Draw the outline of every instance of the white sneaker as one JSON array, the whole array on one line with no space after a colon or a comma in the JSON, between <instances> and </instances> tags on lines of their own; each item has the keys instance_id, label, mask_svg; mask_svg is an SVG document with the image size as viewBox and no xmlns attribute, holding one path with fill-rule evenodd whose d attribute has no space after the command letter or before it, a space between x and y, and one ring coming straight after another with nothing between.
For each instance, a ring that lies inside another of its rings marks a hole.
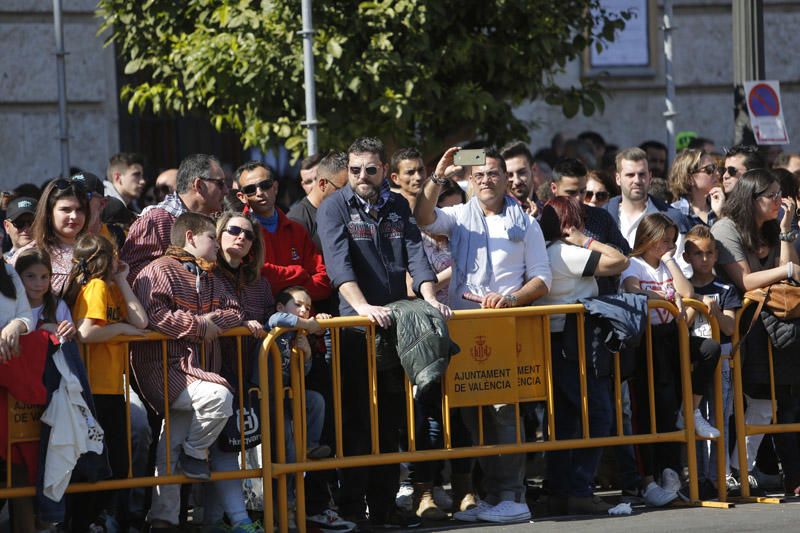
<instances>
[{"instance_id":1,"label":"white sneaker","mask_svg":"<svg viewBox=\"0 0 800 533\"><path fill-rule=\"evenodd\" d=\"M682 483L678 474L673 470L669 468L665 468L662 473L661 482L661 486L664 490L668 492L675 493L682 487Z\"/></svg>"},{"instance_id":2,"label":"white sneaker","mask_svg":"<svg viewBox=\"0 0 800 533\"><path fill-rule=\"evenodd\" d=\"M508 501L503 501L491 508L478 513L477 519L484 521L498 523L504 523L524 521L530 520L531 516L530 510L526 503L520 503L506 500Z\"/></svg>"},{"instance_id":3,"label":"white sneaker","mask_svg":"<svg viewBox=\"0 0 800 533\"><path fill-rule=\"evenodd\" d=\"M698 409L695 409L694 413L695 427L695 432L697 436L705 438L716 438L720 435L719 431L708 422ZM685 426L683 413L683 409L678 410L678 416L676 422L676 429L684 429Z\"/></svg>"},{"instance_id":4,"label":"white sneaker","mask_svg":"<svg viewBox=\"0 0 800 533\"><path fill-rule=\"evenodd\" d=\"M334 510L326 509L321 513L316 515L308 516L306 520L306 524L317 528L326 533L335 532L349 532L356 529L356 524L352 522L342 519Z\"/></svg>"},{"instance_id":5,"label":"white sneaker","mask_svg":"<svg viewBox=\"0 0 800 533\"><path fill-rule=\"evenodd\" d=\"M413 486L404 484L400 486L399 490L396 496L396 500L395 501L398 508L407 512L412 512L413 498Z\"/></svg>"},{"instance_id":6,"label":"white sneaker","mask_svg":"<svg viewBox=\"0 0 800 533\"><path fill-rule=\"evenodd\" d=\"M438 486L434 487L432 492L434 501L440 509L452 509L453 501L449 494L445 491L443 487Z\"/></svg>"},{"instance_id":7,"label":"white sneaker","mask_svg":"<svg viewBox=\"0 0 800 533\"><path fill-rule=\"evenodd\" d=\"M719 430L710 424L701 413L699 409L694 410L695 432L699 437L708 438L718 438L720 434Z\"/></svg>"},{"instance_id":8,"label":"white sneaker","mask_svg":"<svg viewBox=\"0 0 800 533\"><path fill-rule=\"evenodd\" d=\"M485 511L493 508L492 505L480 499L477 506L465 511L460 511L453 514L453 519L458 521L469 522L476 522L479 520L478 515Z\"/></svg>"},{"instance_id":9,"label":"white sneaker","mask_svg":"<svg viewBox=\"0 0 800 533\"><path fill-rule=\"evenodd\" d=\"M643 494L643 498L646 505L654 507L660 507L665 506L677 498L677 492L669 492L654 482L650 482L645 489Z\"/></svg>"}]
</instances>

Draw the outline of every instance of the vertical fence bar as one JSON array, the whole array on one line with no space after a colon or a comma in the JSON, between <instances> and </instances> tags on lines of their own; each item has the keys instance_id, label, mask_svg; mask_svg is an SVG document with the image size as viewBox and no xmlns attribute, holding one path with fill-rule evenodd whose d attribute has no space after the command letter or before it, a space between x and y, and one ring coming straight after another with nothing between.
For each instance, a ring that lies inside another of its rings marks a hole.
<instances>
[{"instance_id":1,"label":"vertical fence bar","mask_svg":"<svg viewBox=\"0 0 800 533\"><path fill-rule=\"evenodd\" d=\"M296 346L292 348L290 370L291 386L292 423L296 462L305 461L307 457L305 434L305 392L303 381L305 363L302 350L301 352ZM295 481L295 517L296 523L301 533L305 533L305 493L303 472L294 473Z\"/></svg>"},{"instance_id":2,"label":"vertical fence bar","mask_svg":"<svg viewBox=\"0 0 800 533\"><path fill-rule=\"evenodd\" d=\"M341 395L342 391L341 376L341 349L340 345L341 337L341 332L340 327L330 328L331 334L332 358L332 363L333 369L332 382L334 409L334 418L336 449L336 454L339 458L344 457L343 442L342 417L342 400Z\"/></svg>"},{"instance_id":3,"label":"vertical fence bar","mask_svg":"<svg viewBox=\"0 0 800 533\"><path fill-rule=\"evenodd\" d=\"M554 404L554 387L552 373L552 350L549 330L549 322L545 320L543 323L548 326L543 328L544 332L544 351L545 349L544 359L546 394L547 426L547 440L554 441L556 438L555 427Z\"/></svg>"},{"instance_id":4,"label":"vertical fence bar","mask_svg":"<svg viewBox=\"0 0 800 533\"><path fill-rule=\"evenodd\" d=\"M690 501L695 502L699 501L695 426L694 422L693 397L691 378L691 366L688 328L685 321L681 320L677 315L677 310L670 310L676 319L679 336L681 381L685 430L687 449L687 463L689 475L689 483Z\"/></svg>"},{"instance_id":5,"label":"vertical fence bar","mask_svg":"<svg viewBox=\"0 0 800 533\"><path fill-rule=\"evenodd\" d=\"M768 340L767 344L768 350L768 356L770 379L770 391L772 422L773 424L777 423L777 405L775 389L774 363L772 342Z\"/></svg>"},{"instance_id":6,"label":"vertical fence bar","mask_svg":"<svg viewBox=\"0 0 800 533\"><path fill-rule=\"evenodd\" d=\"M123 373L125 388L126 421L127 439L128 469L128 478L133 478L132 463L132 442L130 392L131 391L130 380L130 357L125 357L124 375ZM126 342L124 353L129 354L129 346Z\"/></svg>"},{"instance_id":7,"label":"vertical fence bar","mask_svg":"<svg viewBox=\"0 0 800 533\"><path fill-rule=\"evenodd\" d=\"M732 359L734 383L734 413L735 417L737 448L740 471L747 468L747 453L746 448L747 426L745 420L745 415L743 385L741 365L740 326L741 312L736 315L734 334L732 340L733 344L736 348L736 351L732 353ZM742 497L746 498L750 497L750 493L749 480L747 475L740 475L740 492ZM742 306L742 310L746 308L749 301L745 300Z\"/></svg>"},{"instance_id":8,"label":"vertical fence bar","mask_svg":"<svg viewBox=\"0 0 800 533\"><path fill-rule=\"evenodd\" d=\"M447 450L452 448L450 404L446 389L446 386L444 380L441 381L443 404L442 408L443 412L442 415L444 430L444 445Z\"/></svg>"},{"instance_id":9,"label":"vertical fence bar","mask_svg":"<svg viewBox=\"0 0 800 533\"><path fill-rule=\"evenodd\" d=\"M240 452L241 456L240 465L244 469L246 464L245 451L244 420L244 393L246 391L249 396L249 388L245 390L242 358L242 336L236 336L236 348L238 385L239 395L239 408L238 421L240 433Z\"/></svg>"},{"instance_id":10,"label":"vertical fence bar","mask_svg":"<svg viewBox=\"0 0 800 533\"><path fill-rule=\"evenodd\" d=\"M271 346L271 353L273 373L273 397L275 401L276 463L280 465L286 464L286 439L285 416L285 398L283 382L281 355L280 351L274 342ZM277 476L277 492L278 522L279 530L283 533L288 532L288 494L286 474L282 473Z\"/></svg>"},{"instance_id":11,"label":"vertical fence bar","mask_svg":"<svg viewBox=\"0 0 800 533\"><path fill-rule=\"evenodd\" d=\"M167 340L161 340L162 352L162 364L164 395L164 426L166 461L166 475L172 474L171 459L171 440L170 425L169 398L168 373L167 350Z\"/></svg>"},{"instance_id":12,"label":"vertical fence bar","mask_svg":"<svg viewBox=\"0 0 800 533\"><path fill-rule=\"evenodd\" d=\"M375 325L370 325L367 329L366 335L368 367L368 387L370 407L370 421L372 454L380 454L378 419L377 370L376 350L375 343Z\"/></svg>"},{"instance_id":13,"label":"vertical fence bar","mask_svg":"<svg viewBox=\"0 0 800 533\"><path fill-rule=\"evenodd\" d=\"M587 371L585 331L585 318L583 313L577 313L578 349L579 379L581 395L581 412L582 434L584 439L590 438L590 432L588 412L588 400Z\"/></svg>"},{"instance_id":14,"label":"vertical fence bar","mask_svg":"<svg viewBox=\"0 0 800 533\"><path fill-rule=\"evenodd\" d=\"M655 396L654 385L653 353L652 348L652 332L650 320L650 312L648 306L648 314L646 334L646 360L647 368L648 390L648 394L650 417L650 433L654 434L657 433L656 424Z\"/></svg>"},{"instance_id":15,"label":"vertical fence bar","mask_svg":"<svg viewBox=\"0 0 800 533\"><path fill-rule=\"evenodd\" d=\"M408 451L412 452L416 451L415 424L414 398L413 393L413 388L407 375L405 375L404 378L405 391L406 407L408 446Z\"/></svg>"},{"instance_id":16,"label":"vertical fence bar","mask_svg":"<svg viewBox=\"0 0 800 533\"><path fill-rule=\"evenodd\" d=\"M623 419L623 415L622 395L620 353L616 352L614 355L615 373L615 380L614 384L615 392L615 403L616 407L615 411L616 419L617 435L621 437L624 436Z\"/></svg>"},{"instance_id":17,"label":"vertical fence bar","mask_svg":"<svg viewBox=\"0 0 800 533\"><path fill-rule=\"evenodd\" d=\"M270 408L269 397L269 365L268 361L275 336L269 334L262 344L258 357L259 387L262 392L260 396L260 415L262 419L261 434L262 438L261 451L263 510L263 522L265 530L269 531L273 529L274 525L272 473L272 457ZM276 430L276 436L281 437L281 432Z\"/></svg>"}]
</instances>

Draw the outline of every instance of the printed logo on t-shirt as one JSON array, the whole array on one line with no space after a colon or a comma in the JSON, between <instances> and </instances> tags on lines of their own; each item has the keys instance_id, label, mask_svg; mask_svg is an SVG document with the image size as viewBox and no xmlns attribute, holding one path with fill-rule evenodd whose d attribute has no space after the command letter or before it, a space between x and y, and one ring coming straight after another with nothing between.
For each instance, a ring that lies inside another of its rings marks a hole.
<instances>
[{"instance_id":1,"label":"printed logo on t-shirt","mask_svg":"<svg viewBox=\"0 0 800 533\"><path fill-rule=\"evenodd\" d=\"M374 225L365 222L357 221L351 221L348 225L348 230L351 236L355 240L373 240L376 230Z\"/></svg>"},{"instance_id":2,"label":"printed logo on t-shirt","mask_svg":"<svg viewBox=\"0 0 800 533\"><path fill-rule=\"evenodd\" d=\"M641 289L656 292L665 297L670 294L677 296L674 286L672 278L670 278L663 281L645 280L640 280L640 285ZM651 321L655 324L661 324L666 323L672 320L672 316L670 312L664 309L653 309L651 316ZM657 321L652 320L654 316L658 317Z\"/></svg>"}]
</instances>

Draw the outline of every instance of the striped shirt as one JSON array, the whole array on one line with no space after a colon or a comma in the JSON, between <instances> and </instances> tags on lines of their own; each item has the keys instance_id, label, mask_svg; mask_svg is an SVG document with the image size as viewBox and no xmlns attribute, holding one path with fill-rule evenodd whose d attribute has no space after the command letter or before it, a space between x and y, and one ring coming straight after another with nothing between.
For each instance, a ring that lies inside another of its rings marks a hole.
<instances>
[{"instance_id":1,"label":"striped shirt","mask_svg":"<svg viewBox=\"0 0 800 533\"><path fill-rule=\"evenodd\" d=\"M128 235L120 254L120 258L130 266L128 281L132 286L134 281L141 270L150 263L163 255L170 243L170 233L176 217L161 208L154 208L149 210L137 219L130 228Z\"/></svg>"},{"instance_id":2,"label":"striped shirt","mask_svg":"<svg viewBox=\"0 0 800 533\"><path fill-rule=\"evenodd\" d=\"M133 290L147 312L150 328L176 340L167 341L167 361L168 399L171 404L190 383L200 380L230 386L218 373L221 365L221 352L219 340L205 342L205 367L201 366L201 340L206 330L206 323L200 316L210 313L214 324L224 330L241 325L243 318L241 306L221 277L212 272L199 275L200 289L196 290L197 276L186 268L183 263L172 257L162 257L150 263L141 270L133 284ZM164 407L163 360L161 350L161 341L131 343L131 364L135 378L145 399L157 413L162 414Z\"/></svg>"}]
</instances>

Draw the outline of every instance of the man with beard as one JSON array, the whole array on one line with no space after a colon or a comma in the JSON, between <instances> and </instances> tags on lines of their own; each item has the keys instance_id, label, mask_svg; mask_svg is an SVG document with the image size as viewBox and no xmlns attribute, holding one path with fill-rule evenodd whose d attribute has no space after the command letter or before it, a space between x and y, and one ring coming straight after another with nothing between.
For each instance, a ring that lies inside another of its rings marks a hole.
<instances>
[{"instance_id":1,"label":"man with beard","mask_svg":"<svg viewBox=\"0 0 800 533\"><path fill-rule=\"evenodd\" d=\"M663 212L673 220L678 226L680 234L678 237L676 257L680 257L683 249L683 238L690 228L690 222L681 212L649 194L649 188L652 176L649 171L647 155L641 148L633 147L620 151L616 158L616 182L621 191L621 195L611 199L605 207L617 224L623 236L633 249L637 229L640 222L646 215L657 212Z\"/></svg>"},{"instance_id":2,"label":"man with beard","mask_svg":"<svg viewBox=\"0 0 800 533\"><path fill-rule=\"evenodd\" d=\"M517 141L508 144L501 149L501 154L506 163L508 182L508 193L518 200L530 215L537 217L541 208L541 203L537 197L536 191L542 182L540 173L534 173L534 164L533 156L525 143Z\"/></svg>"},{"instance_id":3,"label":"man with beard","mask_svg":"<svg viewBox=\"0 0 800 533\"><path fill-rule=\"evenodd\" d=\"M330 278L340 297L340 315L345 316L359 315L384 328L391 324L391 312L386 304L407 298L406 271L412 276L414 292L440 311L446 318L450 316L450 309L436 301L434 285L436 277L424 253L419 229L414 221L407 201L389 189L385 151L382 141L372 138L359 138L348 149L348 185L337 191L321 204L317 216L319 233ZM348 519L362 519L365 512L365 493L369 508L371 524L375 527L418 527L420 523L418 517L404 514L395 506L395 496L399 487L399 466L394 464L343 470L339 504L340 513ZM345 455L370 454L370 426L367 357L364 328L345 328L341 333L342 372L342 406ZM394 366L382 367L382 358L379 352L377 359L378 429L380 452L397 452L397 435L403 421L403 368Z\"/></svg>"}]
</instances>

